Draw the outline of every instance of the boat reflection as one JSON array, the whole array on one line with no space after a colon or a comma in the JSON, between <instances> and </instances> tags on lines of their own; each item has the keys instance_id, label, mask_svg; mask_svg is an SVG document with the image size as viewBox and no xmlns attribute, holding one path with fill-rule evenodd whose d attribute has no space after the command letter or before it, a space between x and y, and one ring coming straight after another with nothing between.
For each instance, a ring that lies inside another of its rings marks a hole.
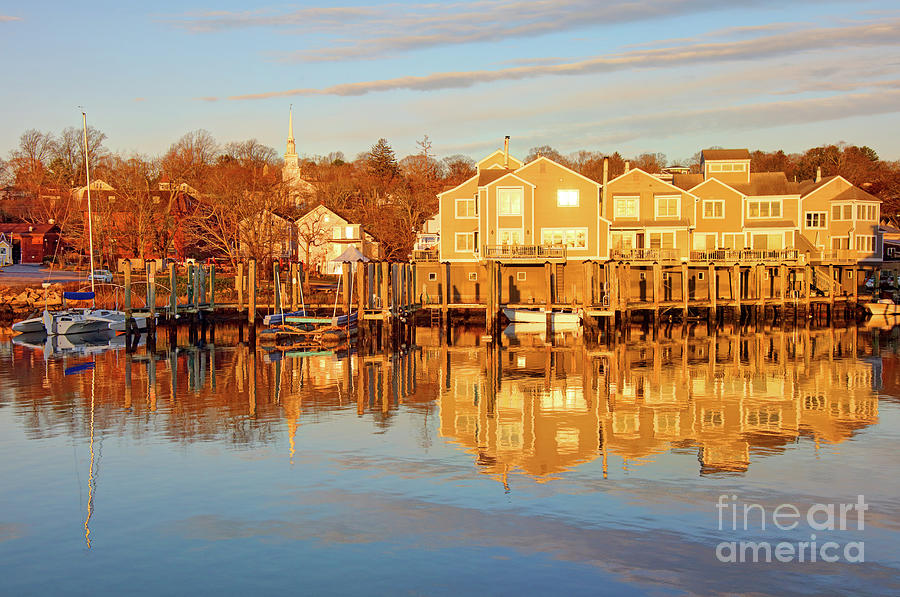
<instances>
[{"instance_id":1,"label":"boat reflection","mask_svg":"<svg viewBox=\"0 0 900 597\"><path fill-rule=\"evenodd\" d=\"M295 457L297 435L302 425L340 421L329 413L351 413L370 421L375 433L389 429L399 412L437 423L437 431L445 441L471 454L476 468L508 486L510 474L526 474L539 481L549 481L598 458L605 476L652 462L671 452L696 452L696 474L744 474L756 459L783 452L799 441L838 443L849 441L858 430L878 422L878 392L882 385L882 352L897 344L877 331L850 328L706 334L700 329L655 338L637 335L628 342L605 347L587 345L575 334L516 333L500 346L482 344L480 331L457 330L453 345L440 344L431 329L419 329L416 346L399 353L370 355L286 353L267 355L244 346L181 346L173 350L108 350L92 355L97 377L88 388L86 376L65 376L65 372L83 353L62 351L62 358L40 361L47 347L17 343L12 350L13 367L0 373L0 383L25 388L54 388L47 398L36 399L23 390L0 398L0 403L21 402L22 421L37 436L84 425L84 413L91 409L97 433L108 428L146 434L148 417L153 417L153 432L178 443L220 439L235 445L280 444L289 458Z\"/></svg>"}]
</instances>

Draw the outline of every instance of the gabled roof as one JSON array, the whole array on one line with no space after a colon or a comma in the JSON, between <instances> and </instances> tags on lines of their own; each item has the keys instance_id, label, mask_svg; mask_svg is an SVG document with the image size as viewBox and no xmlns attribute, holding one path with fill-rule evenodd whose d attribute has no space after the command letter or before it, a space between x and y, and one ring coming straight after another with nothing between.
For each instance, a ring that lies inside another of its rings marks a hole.
<instances>
[{"instance_id":1,"label":"gabled roof","mask_svg":"<svg viewBox=\"0 0 900 597\"><path fill-rule=\"evenodd\" d=\"M0 232L7 234L45 234L53 232L59 232L59 228L54 224L32 224L20 222L0 222Z\"/></svg>"},{"instance_id":2,"label":"gabled roof","mask_svg":"<svg viewBox=\"0 0 900 597\"><path fill-rule=\"evenodd\" d=\"M670 188L680 193L687 193L693 195L688 191L678 187L642 170L639 168L632 168L630 170L607 182L607 187L612 184L627 176L630 176L637 173L649 178L656 183L658 183Z\"/></svg>"},{"instance_id":3,"label":"gabled roof","mask_svg":"<svg viewBox=\"0 0 900 597\"><path fill-rule=\"evenodd\" d=\"M733 183L729 185L739 192L747 196L767 196L790 195L801 195L800 184L795 182L789 181L784 172L764 172L760 173L750 173L750 183Z\"/></svg>"},{"instance_id":4,"label":"gabled roof","mask_svg":"<svg viewBox=\"0 0 900 597\"><path fill-rule=\"evenodd\" d=\"M525 184L530 185L533 189L536 185L522 178L511 172L504 171L504 176L499 177L495 180L488 184L487 186L491 186L509 177L513 178L520 181Z\"/></svg>"},{"instance_id":5,"label":"gabled roof","mask_svg":"<svg viewBox=\"0 0 900 597\"><path fill-rule=\"evenodd\" d=\"M445 185L442 191L437 195L439 196L457 189L471 182L480 176L477 174L456 185Z\"/></svg>"},{"instance_id":6,"label":"gabled roof","mask_svg":"<svg viewBox=\"0 0 900 597\"><path fill-rule=\"evenodd\" d=\"M830 199L830 201L865 201L882 203L881 199L862 190L855 186L851 186Z\"/></svg>"},{"instance_id":7,"label":"gabled roof","mask_svg":"<svg viewBox=\"0 0 900 597\"><path fill-rule=\"evenodd\" d=\"M733 186L726 183L719 179L714 177L711 177L688 189L688 190L693 193L698 189L707 185L716 185L724 188L738 195L742 195L742 193L734 188Z\"/></svg>"},{"instance_id":8,"label":"gabled roof","mask_svg":"<svg viewBox=\"0 0 900 597\"><path fill-rule=\"evenodd\" d=\"M529 168L533 165L543 161L549 162L550 164L577 176L591 183L599 188L601 185L597 182L561 164L560 164L545 156L539 156L539 157L518 169L515 173L519 173Z\"/></svg>"},{"instance_id":9,"label":"gabled roof","mask_svg":"<svg viewBox=\"0 0 900 597\"><path fill-rule=\"evenodd\" d=\"M830 199L832 201L864 201L881 202L881 200L856 186L840 175L835 175L826 177L817 182L809 180L800 183L800 188L804 198L822 189L832 183L840 181L844 182L848 187Z\"/></svg>"},{"instance_id":10,"label":"gabled roof","mask_svg":"<svg viewBox=\"0 0 900 597\"><path fill-rule=\"evenodd\" d=\"M487 185L511 172L510 170L502 169L487 169L479 172L478 177L478 187L487 186Z\"/></svg>"},{"instance_id":11,"label":"gabled roof","mask_svg":"<svg viewBox=\"0 0 900 597\"><path fill-rule=\"evenodd\" d=\"M701 152L703 161L734 160L750 160L750 154L747 149L706 149Z\"/></svg>"},{"instance_id":12,"label":"gabled roof","mask_svg":"<svg viewBox=\"0 0 900 597\"><path fill-rule=\"evenodd\" d=\"M299 222L311 216L315 212L326 212L331 214L341 219L348 223L352 223L348 218L333 210L320 203L307 211L297 218L295 222Z\"/></svg>"},{"instance_id":13,"label":"gabled roof","mask_svg":"<svg viewBox=\"0 0 900 597\"><path fill-rule=\"evenodd\" d=\"M477 162L476 167L480 170L482 164L488 161L495 156L499 155L504 155L505 153L503 149L498 149L481 160ZM514 168L518 168L524 165L524 163L510 154L509 157L510 166Z\"/></svg>"}]
</instances>

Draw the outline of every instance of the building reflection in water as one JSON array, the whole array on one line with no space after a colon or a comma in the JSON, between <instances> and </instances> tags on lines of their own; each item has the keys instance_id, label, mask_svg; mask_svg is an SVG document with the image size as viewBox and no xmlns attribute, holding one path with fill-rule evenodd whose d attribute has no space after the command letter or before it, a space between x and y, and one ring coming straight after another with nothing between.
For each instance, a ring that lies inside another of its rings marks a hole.
<instances>
[{"instance_id":1,"label":"building reflection in water","mask_svg":"<svg viewBox=\"0 0 900 597\"><path fill-rule=\"evenodd\" d=\"M430 329L419 329L417 346L391 356L264 354L243 346L188 348L156 353L112 351L91 355L97 370L89 375L64 375L78 357L51 358L38 350L8 345L4 357L14 364L0 374L1 406L14 405L29 436L109 434L158 435L175 442L223 440L236 447L286 440L286 457L294 459L300 426L329 418L354 415L371 421L376 430L388 428L399 411L422 417L424 430L436 415L439 436L471 454L479 470L507 484L509 473L522 473L546 482L583 463L599 459L605 476L611 468L640 466L671 450L697 452L699 474L740 474L747 470L755 456L778 452L800 439L837 444L851 438L855 431L878 421L878 393L883 373L877 334L852 328L705 334L697 330L665 334L655 340L634 336L626 343L607 347L587 347L576 333L546 338L542 333L505 337L501 348L479 345L480 332L458 331L452 346L442 345ZM433 442L426 431L419 442Z\"/></svg>"},{"instance_id":2,"label":"building reflection in water","mask_svg":"<svg viewBox=\"0 0 900 597\"><path fill-rule=\"evenodd\" d=\"M467 346L446 347L440 398L440 434L473 454L477 465L503 482L511 467L544 482L584 462L601 458L604 476L613 457L625 469L654 460L655 456L673 450L696 450L700 474L745 472L754 455L780 451L800 438L837 444L850 438L856 430L878 422L878 391L881 385L881 360L861 349L857 329L812 331L802 329L791 332L660 338L654 342L636 340L607 349L571 347L571 338L559 337L560 342L515 343L500 350Z\"/></svg>"}]
</instances>

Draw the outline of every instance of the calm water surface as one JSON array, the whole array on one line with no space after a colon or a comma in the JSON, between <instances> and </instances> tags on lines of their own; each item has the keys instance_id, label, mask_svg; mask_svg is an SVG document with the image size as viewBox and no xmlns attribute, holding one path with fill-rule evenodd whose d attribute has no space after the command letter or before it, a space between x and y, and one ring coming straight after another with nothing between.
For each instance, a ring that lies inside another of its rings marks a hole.
<instances>
[{"instance_id":1,"label":"calm water surface","mask_svg":"<svg viewBox=\"0 0 900 597\"><path fill-rule=\"evenodd\" d=\"M415 347L394 355L271 355L238 346L224 329L216 345L150 353L59 344L47 347L0 343L0 595L368 594L479 595L564 594L900 594L900 362L897 330L772 330L740 333L664 332L655 340L638 332L617 346L585 346L578 337L523 333L505 337L499 350L479 345L479 333L460 333L450 347L422 328ZM818 546L833 540L838 561L722 562L722 542L810 543L813 533ZM804 514L821 503L818 521L827 521L828 508L857 502L861 494L868 507L860 529L858 510L847 510L845 528L813 529ZM770 513L785 503L803 513L796 529L775 528ZM743 506L752 503L748 527L743 529Z\"/></svg>"}]
</instances>

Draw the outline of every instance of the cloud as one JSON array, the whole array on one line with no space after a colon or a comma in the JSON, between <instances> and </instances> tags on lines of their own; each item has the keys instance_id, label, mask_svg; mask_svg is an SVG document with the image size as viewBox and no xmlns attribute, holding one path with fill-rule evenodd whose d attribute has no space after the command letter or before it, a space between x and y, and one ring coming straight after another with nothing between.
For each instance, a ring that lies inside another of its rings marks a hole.
<instances>
[{"instance_id":1,"label":"cloud","mask_svg":"<svg viewBox=\"0 0 900 597\"><path fill-rule=\"evenodd\" d=\"M603 3L592 0L481 0L471 2L425 3L415 6L397 4L349 7L318 7L289 11L221 11L188 14L168 20L174 25L193 32L213 32L238 29L265 27L305 37L311 32L330 33L332 38L321 47L281 54L283 60L313 62L370 59L383 55L441 46L540 36L594 26L608 26L731 9L730 5L714 0L646 0L639 2L625 0ZM781 4L775 0L748 0L742 7ZM398 32L416 32L399 36Z\"/></svg>"},{"instance_id":2,"label":"cloud","mask_svg":"<svg viewBox=\"0 0 900 597\"><path fill-rule=\"evenodd\" d=\"M12 16L6 15L0 15L0 22L5 22L22 21L21 17Z\"/></svg>"},{"instance_id":3,"label":"cloud","mask_svg":"<svg viewBox=\"0 0 900 597\"><path fill-rule=\"evenodd\" d=\"M815 50L830 50L836 48L883 46L900 44L900 19L833 28L812 28L801 31L764 36L742 41L702 43L626 52L559 64L540 64L502 69L436 73L424 76L407 76L390 79L341 84L319 89L305 88L231 96L231 100L249 100L279 97L323 95L354 96L381 91L402 90L428 91L468 87L478 84L550 76L594 74L629 69L671 67L740 60L749 60L788 55Z\"/></svg>"},{"instance_id":4,"label":"cloud","mask_svg":"<svg viewBox=\"0 0 900 597\"><path fill-rule=\"evenodd\" d=\"M219 98L215 96L201 96L203 97L198 97L194 98L195 100L207 102L216 102L220 99Z\"/></svg>"},{"instance_id":5,"label":"cloud","mask_svg":"<svg viewBox=\"0 0 900 597\"><path fill-rule=\"evenodd\" d=\"M135 102L139 102L138 103L146 101L146 98L142 97L136 97L132 100Z\"/></svg>"}]
</instances>

